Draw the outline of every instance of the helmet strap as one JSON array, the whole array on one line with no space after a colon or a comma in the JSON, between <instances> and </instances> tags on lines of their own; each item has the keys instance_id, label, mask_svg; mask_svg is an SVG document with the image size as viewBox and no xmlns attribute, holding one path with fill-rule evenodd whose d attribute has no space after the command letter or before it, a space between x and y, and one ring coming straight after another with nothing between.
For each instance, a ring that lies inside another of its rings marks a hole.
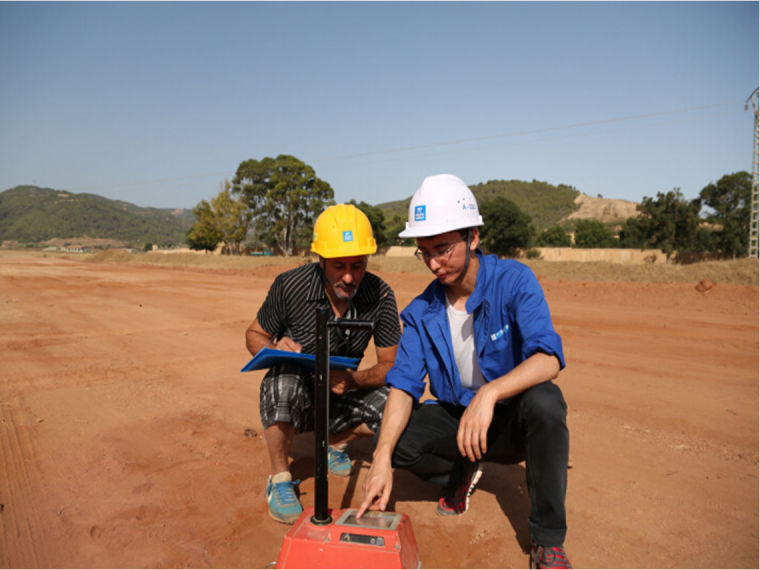
<instances>
[{"instance_id":1,"label":"helmet strap","mask_svg":"<svg viewBox=\"0 0 760 570\"><path fill-rule=\"evenodd\" d=\"M470 245L472 237L472 228L468 226L467 230L466 245L466 258L464 267L463 274L467 271L470 260Z\"/></svg>"},{"instance_id":2,"label":"helmet strap","mask_svg":"<svg viewBox=\"0 0 760 570\"><path fill-rule=\"evenodd\" d=\"M472 237L472 228L468 226L467 231L466 240L466 254L464 267L459 275L456 279L456 281L461 283L464 279L467 272L470 260L470 245Z\"/></svg>"}]
</instances>

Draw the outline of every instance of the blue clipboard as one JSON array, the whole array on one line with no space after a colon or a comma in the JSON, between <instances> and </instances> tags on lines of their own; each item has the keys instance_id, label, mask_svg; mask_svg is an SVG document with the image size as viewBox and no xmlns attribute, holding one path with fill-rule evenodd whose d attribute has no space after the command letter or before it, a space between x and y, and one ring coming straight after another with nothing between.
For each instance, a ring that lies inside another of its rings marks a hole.
<instances>
[{"instance_id":1,"label":"blue clipboard","mask_svg":"<svg viewBox=\"0 0 760 570\"><path fill-rule=\"evenodd\" d=\"M265 347L260 350L240 371L245 372L262 369L267 369L280 362L292 362L298 364L311 371L314 370L316 357L312 354L300 353L279 350ZM355 369L359 366L360 359L340 356L330 356L330 368L339 370L350 369Z\"/></svg>"}]
</instances>

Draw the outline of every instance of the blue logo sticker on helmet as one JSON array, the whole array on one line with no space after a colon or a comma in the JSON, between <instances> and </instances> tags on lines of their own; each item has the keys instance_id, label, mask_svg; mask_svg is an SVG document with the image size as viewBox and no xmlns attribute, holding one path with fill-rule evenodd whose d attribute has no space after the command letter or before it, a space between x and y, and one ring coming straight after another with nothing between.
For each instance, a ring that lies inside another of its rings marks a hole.
<instances>
[{"instance_id":1,"label":"blue logo sticker on helmet","mask_svg":"<svg viewBox=\"0 0 760 570\"><path fill-rule=\"evenodd\" d=\"M343 241L345 242L349 242L353 241L353 234L351 230L347 230L343 232Z\"/></svg>"},{"instance_id":2,"label":"blue logo sticker on helmet","mask_svg":"<svg viewBox=\"0 0 760 570\"><path fill-rule=\"evenodd\" d=\"M417 205L419 206L415 206L415 208L414 217L415 221L425 221L426 219L426 206L424 205Z\"/></svg>"}]
</instances>

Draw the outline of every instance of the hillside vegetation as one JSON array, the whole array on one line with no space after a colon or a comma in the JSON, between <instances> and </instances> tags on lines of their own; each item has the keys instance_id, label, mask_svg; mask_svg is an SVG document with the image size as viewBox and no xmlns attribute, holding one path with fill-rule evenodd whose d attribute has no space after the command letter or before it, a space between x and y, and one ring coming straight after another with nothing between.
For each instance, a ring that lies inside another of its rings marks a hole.
<instances>
[{"instance_id":1,"label":"hillside vegetation","mask_svg":"<svg viewBox=\"0 0 760 570\"><path fill-rule=\"evenodd\" d=\"M557 186L545 182L534 180L530 182L517 180L492 180L484 183L468 184L480 204L490 200L506 198L515 203L522 211L530 216L534 225L539 232L546 228L558 224L580 208L575 199L582 194L573 187L561 184ZM382 210L387 220L392 220L396 216L406 219L411 197L403 200L382 203L376 206Z\"/></svg>"},{"instance_id":2,"label":"hillside vegetation","mask_svg":"<svg viewBox=\"0 0 760 570\"><path fill-rule=\"evenodd\" d=\"M127 202L111 200L94 194L76 193L33 186L18 186L0 193L0 241L12 240L24 243L41 243L54 238L77 239L86 237L112 239L128 243L135 247L141 247L148 242L162 245L183 244L185 240L185 233L192 223L193 216L191 211L139 207Z\"/></svg>"},{"instance_id":3,"label":"hillside vegetation","mask_svg":"<svg viewBox=\"0 0 760 570\"><path fill-rule=\"evenodd\" d=\"M32 244L50 243L61 246L61 240L87 245L86 238L99 247L97 240L112 240L113 245L129 245L140 249L146 242L163 246L186 244L185 234L195 220L192 210L147 208L122 201L112 200L94 194L80 193L26 185L0 192L0 240ZM542 181L492 180L470 186L480 203L500 198L510 199L524 212L529 215L538 231L575 217L594 217L593 211L599 213L601 221L606 222L604 204L614 200L593 199L597 209L587 211L587 202L592 200L569 185L556 186ZM382 203L376 206L384 215L387 229L402 223L406 220L410 198ZM634 209L636 204L628 203Z\"/></svg>"}]
</instances>

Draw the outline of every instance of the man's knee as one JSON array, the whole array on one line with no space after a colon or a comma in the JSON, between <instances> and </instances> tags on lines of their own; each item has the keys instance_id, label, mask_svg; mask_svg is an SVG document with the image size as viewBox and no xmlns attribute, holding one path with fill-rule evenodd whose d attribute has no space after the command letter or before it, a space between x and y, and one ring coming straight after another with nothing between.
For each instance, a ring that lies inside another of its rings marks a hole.
<instances>
[{"instance_id":1,"label":"man's knee","mask_svg":"<svg viewBox=\"0 0 760 570\"><path fill-rule=\"evenodd\" d=\"M567 407L561 391L559 387L551 381L547 381L532 387L525 392L522 396L520 404L521 410L524 418L530 422L538 421L542 423L558 423L564 425L566 421Z\"/></svg>"},{"instance_id":2,"label":"man's knee","mask_svg":"<svg viewBox=\"0 0 760 570\"><path fill-rule=\"evenodd\" d=\"M444 405L436 404L427 404L413 411L410 421L401 436L394 452L393 459L394 467L406 468L414 471L414 467L424 454L433 454L445 456L456 454L456 432L458 424L458 417L454 418Z\"/></svg>"},{"instance_id":3,"label":"man's knee","mask_svg":"<svg viewBox=\"0 0 760 570\"><path fill-rule=\"evenodd\" d=\"M293 425L298 433L307 428L304 417L310 409L310 404L308 400L308 395L305 390L304 381L300 374L286 371L275 371L274 369L265 375L261 382L259 407L262 424L265 428L277 422L283 422Z\"/></svg>"},{"instance_id":4,"label":"man's knee","mask_svg":"<svg viewBox=\"0 0 760 570\"><path fill-rule=\"evenodd\" d=\"M392 456L392 463L393 467L407 469L414 465L420 459L422 452L420 448L411 439L402 437L399 440Z\"/></svg>"},{"instance_id":5,"label":"man's knee","mask_svg":"<svg viewBox=\"0 0 760 570\"><path fill-rule=\"evenodd\" d=\"M297 374L266 374L262 380L260 387L260 391L263 397L265 395L276 401L289 401L299 396L303 389L303 379Z\"/></svg>"}]
</instances>

